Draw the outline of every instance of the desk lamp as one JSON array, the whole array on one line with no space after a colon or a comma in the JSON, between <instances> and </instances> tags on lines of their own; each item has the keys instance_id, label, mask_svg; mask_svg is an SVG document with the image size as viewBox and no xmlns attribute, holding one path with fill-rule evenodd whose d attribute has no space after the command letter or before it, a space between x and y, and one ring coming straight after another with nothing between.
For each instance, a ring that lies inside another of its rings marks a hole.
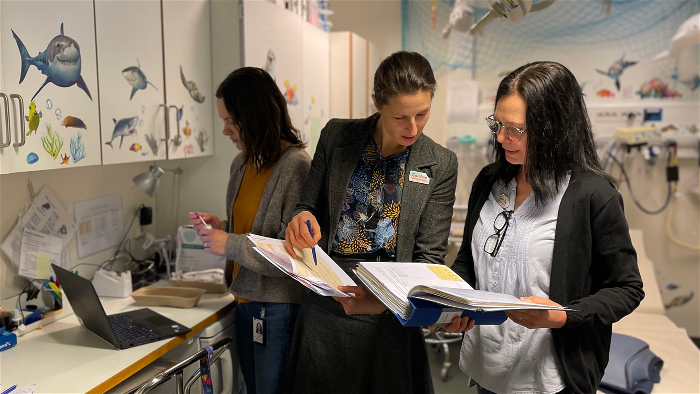
<instances>
[{"instance_id":1,"label":"desk lamp","mask_svg":"<svg viewBox=\"0 0 700 394\"><path fill-rule=\"evenodd\" d=\"M160 179L165 171L174 173L173 184L173 189L172 196L174 200L171 204L171 211L169 219L168 227L172 228L176 221L176 216L179 209L180 202L179 193L181 176L184 172L182 168L178 167L174 169L163 169L152 164L147 172L141 173L133 178L133 183L146 194L151 197L154 197L160 185ZM146 243L158 245L159 251L163 260L166 265L166 272L170 277L170 263L165 246L171 239L171 231L168 231L167 237L155 241L152 236L144 244L144 249L147 249Z\"/></svg>"}]
</instances>

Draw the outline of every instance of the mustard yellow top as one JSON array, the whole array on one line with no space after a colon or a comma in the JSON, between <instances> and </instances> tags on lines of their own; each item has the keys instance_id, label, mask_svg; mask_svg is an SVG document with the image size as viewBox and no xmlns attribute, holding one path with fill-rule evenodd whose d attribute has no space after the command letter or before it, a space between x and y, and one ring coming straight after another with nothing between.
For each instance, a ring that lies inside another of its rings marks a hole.
<instances>
[{"instance_id":1,"label":"mustard yellow top","mask_svg":"<svg viewBox=\"0 0 700 394\"><path fill-rule=\"evenodd\" d=\"M247 165L239 190L233 205L232 212L233 221L232 233L237 234L245 234L250 232L252 228L266 184L274 167L268 169L264 169L258 172L253 166ZM234 261L232 280L240 269L240 263ZM249 302L249 301L236 296L236 300L240 303Z\"/></svg>"}]
</instances>

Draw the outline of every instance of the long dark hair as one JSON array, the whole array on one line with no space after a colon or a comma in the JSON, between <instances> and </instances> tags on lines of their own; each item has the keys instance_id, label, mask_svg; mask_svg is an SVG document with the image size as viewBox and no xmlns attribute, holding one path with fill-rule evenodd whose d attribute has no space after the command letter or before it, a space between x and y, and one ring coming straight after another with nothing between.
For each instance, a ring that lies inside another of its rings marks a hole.
<instances>
[{"instance_id":1,"label":"long dark hair","mask_svg":"<svg viewBox=\"0 0 700 394\"><path fill-rule=\"evenodd\" d=\"M382 61L375 73L373 86L375 98L380 107L388 104L389 100L396 96L408 94L414 94L422 90L430 91L432 99L437 85L435 77L429 61L419 53L413 52L400 51L392 54Z\"/></svg>"},{"instance_id":2,"label":"long dark hair","mask_svg":"<svg viewBox=\"0 0 700 394\"><path fill-rule=\"evenodd\" d=\"M241 141L245 148L245 163L252 165L258 170L270 168L280 159L283 153L282 141L287 141L293 146L304 146L299 132L292 124L287 108L287 104L281 92L269 74L260 68L248 67L242 67L230 73L217 89L216 97L222 99L228 113L239 130Z\"/></svg>"},{"instance_id":3,"label":"long dark hair","mask_svg":"<svg viewBox=\"0 0 700 394\"><path fill-rule=\"evenodd\" d=\"M553 62L535 62L524 65L512 72L501 81L496 96L496 105L501 98L515 94L520 95L526 103L526 125L527 147L525 163L525 177L533 190L537 207L557 195L560 186L568 172L573 171L590 172L612 180L602 169L595 147L589 118L580 88L573 74L563 65ZM510 164L506 159L503 147L496 140L495 145L495 158L498 165L496 177L507 183L517 175L521 166Z\"/></svg>"}]
</instances>

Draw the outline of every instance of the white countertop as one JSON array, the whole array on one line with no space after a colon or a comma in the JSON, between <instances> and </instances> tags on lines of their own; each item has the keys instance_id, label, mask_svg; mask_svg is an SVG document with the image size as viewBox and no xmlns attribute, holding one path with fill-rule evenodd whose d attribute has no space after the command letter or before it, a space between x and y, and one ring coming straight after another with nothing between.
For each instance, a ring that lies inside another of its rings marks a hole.
<instances>
[{"instance_id":1,"label":"white countertop","mask_svg":"<svg viewBox=\"0 0 700 394\"><path fill-rule=\"evenodd\" d=\"M69 393L104 392L197 333L232 310L233 295L226 294L204 294L196 307L187 309L164 307L147 307L192 329L187 335L176 337L123 350L118 350L80 325L77 318L68 305L64 305L64 312L67 316L18 338L18 344L13 348L0 353L0 383L4 389L16 384L19 389L36 384L36 393ZM130 296L125 298L101 298L103 306L108 315L140 308Z\"/></svg>"}]
</instances>

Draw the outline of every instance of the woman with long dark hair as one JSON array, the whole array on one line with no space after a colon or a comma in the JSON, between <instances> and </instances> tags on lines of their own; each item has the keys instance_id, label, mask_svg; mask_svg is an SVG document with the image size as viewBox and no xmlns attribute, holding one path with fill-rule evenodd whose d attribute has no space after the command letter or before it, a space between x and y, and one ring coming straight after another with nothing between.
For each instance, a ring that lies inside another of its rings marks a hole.
<instances>
[{"instance_id":1,"label":"woman with long dark hair","mask_svg":"<svg viewBox=\"0 0 700 394\"><path fill-rule=\"evenodd\" d=\"M218 114L224 122L223 134L229 137L240 151L231 164L226 201L227 220L222 220L214 215L205 213L199 214L212 229L205 228L195 214L190 212L190 222L201 238L206 251L227 257L227 279L232 281L229 291L236 296L236 331L240 363L248 393L278 393L288 356L289 345L304 288L254 251L252 242L245 236L249 233L275 238L284 238L286 224L291 219L310 165L310 158L304 149L298 130L292 125L285 100L272 78L263 69L246 67L234 71L222 82L216 93Z\"/></svg>"},{"instance_id":2,"label":"woman with long dark hair","mask_svg":"<svg viewBox=\"0 0 700 394\"><path fill-rule=\"evenodd\" d=\"M621 197L599 163L584 101L575 77L563 65L552 62L536 62L520 67L504 78L497 91L494 114L486 119L495 139L495 162L485 167L473 182L462 245L452 268L476 289L509 294L537 303L568 306L570 311L519 310L507 312L509 319L499 326L477 326L465 333L459 366L478 384L479 393L595 393L608 361L612 324L633 311L644 297L634 249L630 237ZM463 331L454 324L447 331Z\"/></svg>"}]
</instances>

